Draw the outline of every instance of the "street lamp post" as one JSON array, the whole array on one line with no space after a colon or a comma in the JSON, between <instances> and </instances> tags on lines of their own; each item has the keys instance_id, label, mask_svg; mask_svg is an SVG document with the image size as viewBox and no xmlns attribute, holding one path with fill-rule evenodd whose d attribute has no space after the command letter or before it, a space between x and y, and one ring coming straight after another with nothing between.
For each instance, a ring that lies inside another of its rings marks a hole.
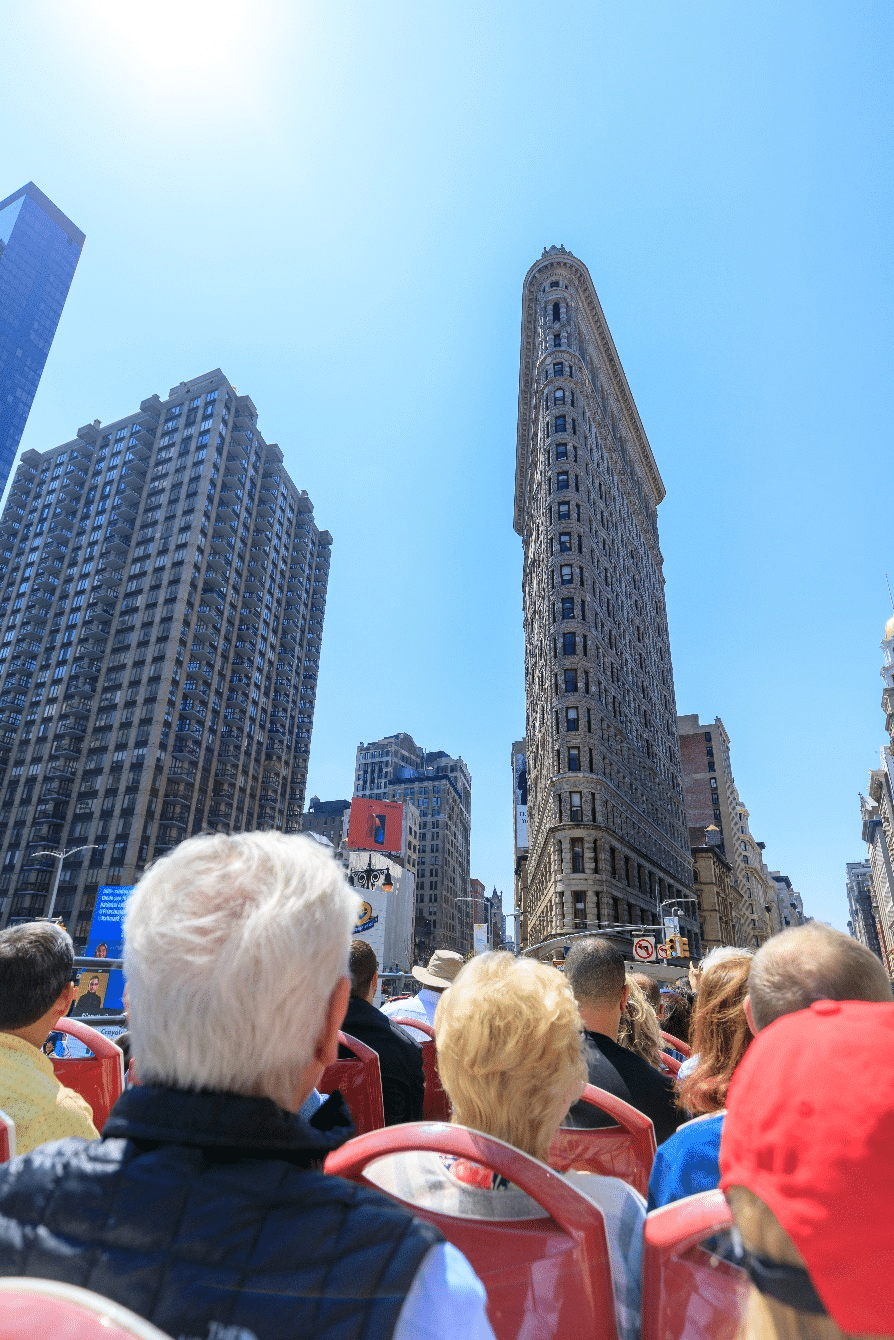
<instances>
[{"instance_id":1,"label":"street lamp post","mask_svg":"<svg viewBox=\"0 0 894 1340\"><path fill-rule=\"evenodd\" d=\"M371 890L379 886L380 880L382 889L386 894L394 888L389 869L378 869L373 867L370 853L367 866L358 871L350 872L349 877L349 884L357 885L367 890Z\"/></svg>"},{"instance_id":2,"label":"street lamp post","mask_svg":"<svg viewBox=\"0 0 894 1340\"><path fill-rule=\"evenodd\" d=\"M103 844L86 844L77 848L58 851L50 850L33 853L32 858L44 856L51 856L58 859L58 863L52 889L51 899L46 919L52 919L59 885L61 877L61 872L64 861L68 857L81 851L94 848Z\"/></svg>"}]
</instances>

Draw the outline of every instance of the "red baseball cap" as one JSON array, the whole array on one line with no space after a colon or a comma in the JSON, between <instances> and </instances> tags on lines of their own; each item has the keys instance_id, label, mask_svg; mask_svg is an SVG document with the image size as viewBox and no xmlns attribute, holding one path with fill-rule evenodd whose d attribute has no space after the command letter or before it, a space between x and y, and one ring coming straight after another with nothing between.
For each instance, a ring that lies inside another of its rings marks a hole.
<instances>
[{"instance_id":1,"label":"red baseball cap","mask_svg":"<svg viewBox=\"0 0 894 1340\"><path fill-rule=\"evenodd\" d=\"M832 1319L845 1333L894 1335L894 1004L822 1000L799 1012L781 1017L760 1031L735 1072L729 1090L720 1151L721 1187L744 1186L766 1204L801 1253L818 1296Z\"/></svg>"}]
</instances>

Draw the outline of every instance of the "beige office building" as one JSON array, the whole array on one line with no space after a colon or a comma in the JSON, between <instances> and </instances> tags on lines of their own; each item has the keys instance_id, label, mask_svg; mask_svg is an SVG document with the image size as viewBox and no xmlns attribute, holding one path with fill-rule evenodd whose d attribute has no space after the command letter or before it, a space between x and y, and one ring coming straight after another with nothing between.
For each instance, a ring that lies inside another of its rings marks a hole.
<instances>
[{"instance_id":1,"label":"beige office building","mask_svg":"<svg viewBox=\"0 0 894 1340\"><path fill-rule=\"evenodd\" d=\"M147 863L193 833L274 827L297 832L303 807L332 537L315 525L311 501L286 474L280 448L262 439L254 405L217 369L143 401L138 410L111 423L85 425L71 442L21 458L0 523L0 894L3 923L46 915L58 876L55 909L82 944L100 885L131 886ZM70 852L59 868L52 851Z\"/></svg>"}]
</instances>

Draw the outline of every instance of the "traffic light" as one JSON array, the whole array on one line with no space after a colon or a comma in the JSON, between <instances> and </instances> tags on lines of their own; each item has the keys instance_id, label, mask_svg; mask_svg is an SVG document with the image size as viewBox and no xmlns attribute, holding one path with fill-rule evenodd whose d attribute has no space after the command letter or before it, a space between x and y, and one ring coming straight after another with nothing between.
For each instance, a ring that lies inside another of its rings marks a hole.
<instances>
[{"instance_id":1,"label":"traffic light","mask_svg":"<svg viewBox=\"0 0 894 1340\"><path fill-rule=\"evenodd\" d=\"M684 937L677 937L680 944L680 957L690 957L688 939Z\"/></svg>"},{"instance_id":2,"label":"traffic light","mask_svg":"<svg viewBox=\"0 0 894 1340\"><path fill-rule=\"evenodd\" d=\"M669 958L678 957L680 952L680 936L673 934L668 937L666 944Z\"/></svg>"}]
</instances>

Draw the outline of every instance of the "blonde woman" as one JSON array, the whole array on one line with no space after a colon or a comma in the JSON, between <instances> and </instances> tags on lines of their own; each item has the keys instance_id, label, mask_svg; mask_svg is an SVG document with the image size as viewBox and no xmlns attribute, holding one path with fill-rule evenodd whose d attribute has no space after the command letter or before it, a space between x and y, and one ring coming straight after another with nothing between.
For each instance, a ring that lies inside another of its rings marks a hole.
<instances>
[{"instance_id":1,"label":"blonde woman","mask_svg":"<svg viewBox=\"0 0 894 1340\"><path fill-rule=\"evenodd\" d=\"M486 953L468 961L438 1005L434 1025L440 1077L451 1103L453 1122L503 1140L532 1157L543 1161L569 1107L579 1098L587 1078L581 1046L581 1022L576 1002L561 973L546 964L505 953ZM424 1152L382 1158L367 1169L367 1177L389 1193L445 1212L473 1217L510 1219L543 1217L545 1212L522 1191L475 1163ZM620 1340L631 1340L638 1332L640 1260L645 1201L621 1180L584 1173L564 1175L603 1211L610 1254Z\"/></svg>"},{"instance_id":2,"label":"blonde woman","mask_svg":"<svg viewBox=\"0 0 894 1340\"><path fill-rule=\"evenodd\" d=\"M663 1041L660 1027L656 1013L634 976L626 974L627 996L621 1018L617 1041L622 1046L635 1053L656 1069L662 1069L662 1056Z\"/></svg>"}]
</instances>

